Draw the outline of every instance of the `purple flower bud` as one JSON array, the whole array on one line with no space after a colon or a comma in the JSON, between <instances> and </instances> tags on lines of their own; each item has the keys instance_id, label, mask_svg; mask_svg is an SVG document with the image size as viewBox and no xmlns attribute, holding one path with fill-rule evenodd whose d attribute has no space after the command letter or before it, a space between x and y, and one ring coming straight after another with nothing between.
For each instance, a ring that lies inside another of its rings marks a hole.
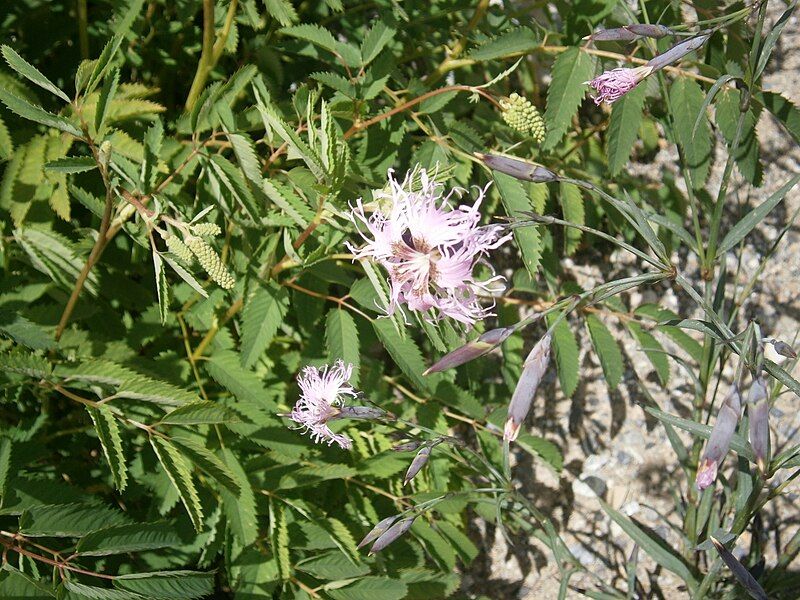
<instances>
[{"instance_id":1,"label":"purple flower bud","mask_svg":"<svg viewBox=\"0 0 800 600\"><path fill-rule=\"evenodd\" d=\"M623 27L599 30L583 38L583 40L604 41L631 41L637 38L637 34Z\"/></svg>"},{"instance_id":2,"label":"purple flower bud","mask_svg":"<svg viewBox=\"0 0 800 600\"><path fill-rule=\"evenodd\" d=\"M513 333L514 329L510 327L494 329L486 332L476 339L460 347L444 356L432 366L423 373L425 375L450 369L482 356L498 346Z\"/></svg>"},{"instance_id":3,"label":"purple flower bud","mask_svg":"<svg viewBox=\"0 0 800 600\"><path fill-rule=\"evenodd\" d=\"M551 335L548 333L533 347L524 364L522 373L513 394L508 409L507 419L504 430L504 440L514 441L517 437L521 426L529 411L538 386L548 366L551 348Z\"/></svg>"},{"instance_id":4,"label":"purple flower bud","mask_svg":"<svg viewBox=\"0 0 800 600\"><path fill-rule=\"evenodd\" d=\"M489 168L519 179L539 183L557 181L558 177L555 173L543 167L521 160L505 156L491 154L475 153L476 156L486 164Z\"/></svg>"},{"instance_id":5,"label":"purple flower bud","mask_svg":"<svg viewBox=\"0 0 800 600\"><path fill-rule=\"evenodd\" d=\"M774 339L771 339L770 342L773 346L775 350L778 354L787 358L793 359L797 358L798 355L794 348L788 344L782 341Z\"/></svg>"},{"instance_id":6,"label":"purple flower bud","mask_svg":"<svg viewBox=\"0 0 800 600\"><path fill-rule=\"evenodd\" d=\"M731 439L735 431L741 412L741 397L737 386L733 385L724 400L718 412L717 418L708 441L705 451L698 467L695 485L701 491L713 484L716 478L718 469L729 449Z\"/></svg>"},{"instance_id":7,"label":"purple flower bud","mask_svg":"<svg viewBox=\"0 0 800 600\"><path fill-rule=\"evenodd\" d=\"M394 419L396 417L393 414L377 407L367 406L344 406L339 409L339 413L328 420L345 419L376 420Z\"/></svg>"},{"instance_id":8,"label":"purple flower bud","mask_svg":"<svg viewBox=\"0 0 800 600\"><path fill-rule=\"evenodd\" d=\"M410 441L403 443L399 444L392 447L391 450L397 452L408 452L416 450L423 444L417 441Z\"/></svg>"},{"instance_id":9,"label":"purple flower bud","mask_svg":"<svg viewBox=\"0 0 800 600\"><path fill-rule=\"evenodd\" d=\"M371 543L386 532L394 522L398 519L398 515L393 515L382 520L370 530L358 545L357 548L361 548Z\"/></svg>"},{"instance_id":10,"label":"purple flower bud","mask_svg":"<svg viewBox=\"0 0 800 600\"><path fill-rule=\"evenodd\" d=\"M766 472L770 457L769 405L768 397L765 383L762 377L753 382L748 395L749 432L750 442L753 449L758 467L762 473Z\"/></svg>"},{"instance_id":11,"label":"purple flower bud","mask_svg":"<svg viewBox=\"0 0 800 600\"><path fill-rule=\"evenodd\" d=\"M657 24L633 24L624 26L625 29L639 36L659 39L670 35L674 35L674 32L669 28L665 26Z\"/></svg>"},{"instance_id":12,"label":"purple flower bud","mask_svg":"<svg viewBox=\"0 0 800 600\"><path fill-rule=\"evenodd\" d=\"M384 533L378 538L371 548L369 554L374 554L382 550L409 530L414 522L415 517L410 517L404 519L393 525Z\"/></svg>"},{"instance_id":13,"label":"purple flower bud","mask_svg":"<svg viewBox=\"0 0 800 600\"><path fill-rule=\"evenodd\" d=\"M403 484L404 486L417 475L417 474L424 466L427 462L431 454L432 448L431 446L424 446L419 450L409 467L404 478Z\"/></svg>"},{"instance_id":14,"label":"purple flower bud","mask_svg":"<svg viewBox=\"0 0 800 600\"><path fill-rule=\"evenodd\" d=\"M651 59L646 65L654 70L660 70L666 66L671 65L677 62L688 54L702 47L709 38L711 34L704 34L686 40L675 45L665 52Z\"/></svg>"}]
</instances>

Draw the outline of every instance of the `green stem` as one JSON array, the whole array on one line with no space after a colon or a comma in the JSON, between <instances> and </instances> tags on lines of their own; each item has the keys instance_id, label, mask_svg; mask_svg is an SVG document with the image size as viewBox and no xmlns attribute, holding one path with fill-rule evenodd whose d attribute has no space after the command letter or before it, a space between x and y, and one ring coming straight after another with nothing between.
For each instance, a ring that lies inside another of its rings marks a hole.
<instances>
[{"instance_id":1,"label":"green stem","mask_svg":"<svg viewBox=\"0 0 800 600\"><path fill-rule=\"evenodd\" d=\"M468 23L464 31L462 36L449 53L443 62L425 78L426 85L430 86L437 82L448 72L452 69L451 65L465 50L469 40L469 35L485 16L490 4L490 0L479 0L478 4L472 17Z\"/></svg>"},{"instance_id":2,"label":"green stem","mask_svg":"<svg viewBox=\"0 0 800 600\"><path fill-rule=\"evenodd\" d=\"M79 44L81 56L84 60L89 58L88 18L87 0L77 0L77 18L78 22Z\"/></svg>"}]
</instances>

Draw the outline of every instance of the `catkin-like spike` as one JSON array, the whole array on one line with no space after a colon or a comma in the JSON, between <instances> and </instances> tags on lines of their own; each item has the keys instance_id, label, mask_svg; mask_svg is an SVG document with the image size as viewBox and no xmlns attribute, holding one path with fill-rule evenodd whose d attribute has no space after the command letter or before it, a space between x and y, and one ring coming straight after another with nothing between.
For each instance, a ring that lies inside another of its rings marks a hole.
<instances>
[{"instance_id":1,"label":"catkin-like spike","mask_svg":"<svg viewBox=\"0 0 800 600\"><path fill-rule=\"evenodd\" d=\"M209 276L215 282L224 289L229 289L233 287L236 282L229 272L214 249L205 241L201 237L190 236L185 239L186 245L196 257L202 268Z\"/></svg>"},{"instance_id":2,"label":"catkin-like spike","mask_svg":"<svg viewBox=\"0 0 800 600\"><path fill-rule=\"evenodd\" d=\"M537 143L541 143L544 139L545 133L545 127L543 119L534 105L527 99L521 96L516 93L512 93L507 99L500 100L500 105L502 109L502 116L504 120L509 126L518 131L525 134L529 133Z\"/></svg>"},{"instance_id":3,"label":"catkin-like spike","mask_svg":"<svg viewBox=\"0 0 800 600\"><path fill-rule=\"evenodd\" d=\"M169 251L187 264L191 264L193 261L193 254L178 236L174 235L169 235L166 239L166 244Z\"/></svg>"},{"instance_id":4,"label":"catkin-like spike","mask_svg":"<svg viewBox=\"0 0 800 600\"><path fill-rule=\"evenodd\" d=\"M220 235L222 229L215 223L197 223L190 226L192 232L196 235L206 237L214 237Z\"/></svg>"}]
</instances>

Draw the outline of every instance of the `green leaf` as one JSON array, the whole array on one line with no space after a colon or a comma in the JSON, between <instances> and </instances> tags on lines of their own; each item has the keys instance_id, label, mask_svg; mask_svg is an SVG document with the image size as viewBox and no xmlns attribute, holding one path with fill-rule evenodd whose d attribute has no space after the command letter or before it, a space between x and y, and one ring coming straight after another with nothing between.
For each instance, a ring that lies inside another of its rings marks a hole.
<instances>
[{"instance_id":1,"label":"green leaf","mask_svg":"<svg viewBox=\"0 0 800 600\"><path fill-rule=\"evenodd\" d=\"M232 417L228 410L224 407L209 401L201 401L182 406L172 411L163 417L160 422L164 424L181 425L220 424L230 421Z\"/></svg>"},{"instance_id":2,"label":"green leaf","mask_svg":"<svg viewBox=\"0 0 800 600\"><path fill-rule=\"evenodd\" d=\"M238 203L247 213L252 220L258 220L259 211L253 193L240 172L234 164L220 154L211 154L209 165L212 167L214 174L223 187L227 189Z\"/></svg>"},{"instance_id":3,"label":"green leaf","mask_svg":"<svg viewBox=\"0 0 800 600\"><path fill-rule=\"evenodd\" d=\"M595 314L587 314L585 319L595 353L600 361L605 379L611 389L615 389L621 380L624 371L623 358L617 342L609 330Z\"/></svg>"},{"instance_id":4,"label":"green leaf","mask_svg":"<svg viewBox=\"0 0 800 600\"><path fill-rule=\"evenodd\" d=\"M386 577L380 576L368 576L359 579L354 583L341 588L327 590L327 595L334 600L402 600L406 597L408 590L407 586L403 582Z\"/></svg>"},{"instance_id":5,"label":"green leaf","mask_svg":"<svg viewBox=\"0 0 800 600\"><path fill-rule=\"evenodd\" d=\"M19 74L37 85L61 98L66 102L70 102L69 97L37 69L25 60L11 48L6 45L2 45L2 53L8 65Z\"/></svg>"},{"instance_id":6,"label":"green leaf","mask_svg":"<svg viewBox=\"0 0 800 600\"><path fill-rule=\"evenodd\" d=\"M277 562L279 575L282 580L288 580L291 576L291 560L289 546L289 537L287 521L283 507L270 502L270 532L272 551L276 558Z\"/></svg>"},{"instance_id":7,"label":"green leaf","mask_svg":"<svg viewBox=\"0 0 800 600\"><path fill-rule=\"evenodd\" d=\"M76 548L79 554L87 556L103 556L133 552L138 552L176 546L180 544L180 539L175 531L166 523L139 523L112 526L92 531L81 538Z\"/></svg>"},{"instance_id":8,"label":"green leaf","mask_svg":"<svg viewBox=\"0 0 800 600\"><path fill-rule=\"evenodd\" d=\"M36 580L29 576L15 569L7 562L6 562L0 571L0 597L12 600L49 600L56 597L51 585Z\"/></svg>"},{"instance_id":9,"label":"green leaf","mask_svg":"<svg viewBox=\"0 0 800 600\"><path fill-rule=\"evenodd\" d=\"M704 114L693 136L692 130L704 103L705 95L699 85L688 77L678 77L672 84L670 90L670 100L672 112L676 117L673 124L676 141L681 148L687 165L691 171L692 186L696 188L702 188L708 176L710 166L712 145L710 128Z\"/></svg>"},{"instance_id":10,"label":"green leaf","mask_svg":"<svg viewBox=\"0 0 800 600\"><path fill-rule=\"evenodd\" d=\"M745 114L742 128L736 152L734 157L741 173L750 183L757 186L761 184L762 174L762 167L759 160L759 142L756 131L757 117L751 108ZM732 146L735 136L739 117L741 113L739 109L741 93L738 89L727 88L718 94L714 118L727 143L729 150Z\"/></svg>"},{"instance_id":11,"label":"green leaf","mask_svg":"<svg viewBox=\"0 0 800 600\"><path fill-rule=\"evenodd\" d=\"M528 53L537 48L540 44L538 37L534 31L524 26L509 30L483 43L468 54L468 58L477 61L489 61Z\"/></svg>"},{"instance_id":12,"label":"green leaf","mask_svg":"<svg viewBox=\"0 0 800 600\"><path fill-rule=\"evenodd\" d=\"M753 99L759 103L772 113L787 129L797 142L800 142L800 109L789 100L777 93L771 92L753 93Z\"/></svg>"},{"instance_id":13,"label":"green leaf","mask_svg":"<svg viewBox=\"0 0 800 600\"><path fill-rule=\"evenodd\" d=\"M115 577L113 582L115 587L136 593L153 600L189 600L208 596L213 593L214 583L213 574L193 571L164 571L162 572L128 574Z\"/></svg>"},{"instance_id":14,"label":"green leaf","mask_svg":"<svg viewBox=\"0 0 800 600\"><path fill-rule=\"evenodd\" d=\"M0 309L0 335L11 338L15 342L31 349L38 350L46 350L52 348L54 344L52 337L38 325L30 321L18 313Z\"/></svg>"},{"instance_id":15,"label":"green leaf","mask_svg":"<svg viewBox=\"0 0 800 600\"><path fill-rule=\"evenodd\" d=\"M689 587L692 592L697 588L697 580L678 552L667 545L666 541L643 529L628 517L612 508L606 503L598 498L603 509L609 516L639 546L661 567L678 575Z\"/></svg>"},{"instance_id":16,"label":"green leaf","mask_svg":"<svg viewBox=\"0 0 800 600\"><path fill-rule=\"evenodd\" d=\"M92 71L87 80L86 84L86 88L84 92L87 95L91 93L103 78L122 42L124 38L120 35L115 35L105 46L99 57L94 63Z\"/></svg>"},{"instance_id":17,"label":"green leaf","mask_svg":"<svg viewBox=\"0 0 800 600\"><path fill-rule=\"evenodd\" d=\"M614 103L609 124L607 138L608 165L610 174L615 177L628 164L634 144L638 136L638 132L643 118L643 110L645 98L646 86L641 85L636 87Z\"/></svg>"},{"instance_id":18,"label":"green leaf","mask_svg":"<svg viewBox=\"0 0 800 600\"><path fill-rule=\"evenodd\" d=\"M761 46L759 54L758 61L753 73L753 81L757 80L763 72L780 35L782 31L797 7L797 2L793 1L787 8L769 30Z\"/></svg>"},{"instance_id":19,"label":"green leaf","mask_svg":"<svg viewBox=\"0 0 800 600\"><path fill-rule=\"evenodd\" d=\"M634 312L637 315L644 315L659 323L658 330L668 336L679 346L693 359L699 363L702 358L702 346L694 339L677 327L663 324L665 321L674 320L680 321L678 314L654 304L644 304L637 307Z\"/></svg>"},{"instance_id":20,"label":"green leaf","mask_svg":"<svg viewBox=\"0 0 800 600\"><path fill-rule=\"evenodd\" d=\"M262 405L266 408L275 408L274 403L271 405L264 397L264 388L260 380L253 372L242 367L237 353L227 351L213 353L209 360L202 362L211 377L235 396L239 401Z\"/></svg>"},{"instance_id":21,"label":"green leaf","mask_svg":"<svg viewBox=\"0 0 800 600\"><path fill-rule=\"evenodd\" d=\"M45 170L69 174L85 172L97 168L97 164L92 157L68 157L49 162L44 165Z\"/></svg>"},{"instance_id":22,"label":"green leaf","mask_svg":"<svg viewBox=\"0 0 800 600\"><path fill-rule=\"evenodd\" d=\"M176 449L180 451L185 457L189 459L189 464L193 464L213 478L223 486L238 495L240 492L240 485L237 481L235 476L227 465L210 450L189 437L173 437L172 441Z\"/></svg>"},{"instance_id":23,"label":"green leaf","mask_svg":"<svg viewBox=\"0 0 800 600\"><path fill-rule=\"evenodd\" d=\"M559 200L565 221L579 225L585 225L585 213L583 199L580 189L573 184L565 183L560 183L559 188ZM564 254L569 255L574 253L578 247L582 236L582 231L576 228L568 227L564 229L564 237L565 245Z\"/></svg>"},{"instance_id":24,"label":"green leaf","mask_svg":"<svg viewBox=\"0 0 800 600\"><path fill-rule=\"evenodd\" d=\"M78 255L76 248L69 239L53 231L38 227L30 227L14 229L14 238L26 252L33 267L45 274L61 287L67 290L71 290L85 263L85 259ZM87 292L93 296L97 294L97 275L91 271L84 285Z\"/></svg>"},{"instance_id":25,"label":"green leaf","mask_svg":"<svg viewBox=\"0 0 800 600\"><path fill-rule=\"evenodd\" d=\"M268 13L283 26L289 26L298 21L298 16L296 11L292 4L289 0L264 0L265 7Z\"/></svg>"},{"instance_id":26,"label":"green leaf","mask_svg":"<svg viewBox=\"0 0 800 600\"><path fill-rule=\"evenodd\" d=\"M20 518L20 533L30 537L78 537L100 528L121 524L127 521L125 514L115 509L100 505L72 503L68 504L34 506L25 510Z\"/></svg>"},{"instance_id":27,"label":"green leaf","mask_svg":"<svg viewBox=\"0 0 800 600\"><path fill-rule=\"evenodd\" d=\"M169 407L175 407L198 401L198 395L173 385L142 376L137 376L121 382L114 395L117 398L126 398L144 401Z\"/></svg>"},{"instance_id":28,"label":"green leaf","mask_svg":"<svg viewBox=\"0 0 800 600\"><path fill-rule=\"evenodd\" d=\"M0 441L0 507L3 507L3 501L5 498L9 475L11 471L12 447L12 441L8 438L2 438Z\"/></svg>"},{"instance_id":29,"label":"green leaf","mask_svg":"<svg viewBox=\"0 0 800 600\"><path fill-rule=\"evenodd\" d=\"M438 377L423 377L422 373L426 370L422 355L416 343L409 338L401 338L390 319L375 319L372 324L378 338L395 362L418 390L429 391L429 384Z\"/></svg>"},{"instance_id":30,"label":"green leaf","mask_svg":"<svg viewBox=\"0 0 800 600\"><path fill-rule=\"evenodd\" d=\"M374 60L388 43L394 38L396 32L395 28L382 21L373 21L373 24L369 31L365 34L360 48L362 65L366 66Z\"/></svg>"},{"instance_id":31,"label":"green leaf","mask_svg":"<svg viewBox=\"0 0 800 600\"><path fill-rule=\"evenodd\" d=\"M336 73L328 72L318 72L310 74L309 78L317 81L351 98L356 98L356 90L354 85L345 77Z\"/></svg>"},{"instance_id":32,"label":"green leaf","mask_svg":"<svg viewBox=\"0 0 800 600\"><path fill-rule=\"evenodd\" d=\"M310 42L332 53L338 57L349 67L359 67L361 63L361 55L360 51L351 45L337 40L330 31L318 25L312 24L303 24L281 29L280 33Z\"/></svg>"},{"instance_id":33,"label":"green leaf","mask_svg":"<svg viewBox=\"0 0 800 600\"><path fill-rule=\"evenodd\" d=\"M766 216L782 201L785 196L800 180L800 174L793 177L767 199L749 212L730 229L721 242L717 254L717 258L735 246L746 236L750 233L757 224L761 223Z\"/></svg>"},{"instance_id":34,"label":"green leaf","mask_svg":"<svg viewBox=\"0 0 800 600\"><path fill-rule=\"evenodd\" d=\"M221 493L223 504L223 509L232 532L243 546L248 546L254 543L258 537L258 518L255 495L246 473L234 452L227 448L220 449L223 460L239 489L238 493L228 489L222 489Z\"/></svg>"},{"instance_id":35,"label":"green leaf","mask_svg":"<svg viewBox=\"0 0 800 600\"><path fill-rule=\"evenodd\" d=\"M668 359L661 345L652 334L642 328L641 324L629 321L625 324L639 344L654 367L662 385L666 386L669 383L670 371Z\"/></svg>"},{"instance_id":36,"label":"green leaf","mask_svg":"<svg viewBox=\"0 0 800 600\"><path fill-rule=\"evenodd\" d=\"M87 410L93 422L105 456L111 470L115 486L119 491L123 491L127 483L127 465L122 446L122 442L117 421L107 405L103 404L95 407L87 406Z\"/></svg>"},{"instance_id":37,"label":"green leaf","mask_svg":"<svg viewBox=\"0 0 800 600\"><path fill-rule=\"evenodd\" d=\"M308 573L317 579L326 580L348 579L355 578L368 574L371 570L370 567L364 564L354 564L341 552L337 550L314 556L296 564L296 569Z\"/></svg>"},{"instance_id":38,"label":"green leaf","mask_svg":"<svg viewBox=\"0 0 800 600\"><path fill-rule=\"evenodd\" d=\"M561 140L568 129L585 95L586 86L585 82L591 79L594 67L592 59L578 48L574 47L567 50L557 57L551 70L552 80L548 90L547 105L544 116L547 131L543 149L549 150L555 147Z\"/></svg>"},{"instance_id":39,"label":"green leaf","mask_svg":"<svg viewBox=\"0 0 800 600\"><path fill-rule=\"evenodd\" d=\"M493 171L493 177L501 198L506 214L512 219L518 220L526 217L520 213L535 209L531 202L522 182L508 175ZM514 229L513 233L515 241L522 255L523 262L532 278L536 276L541 258L542 244L538 226L533 225Z\"/></svg>"},{"instance_id":40,"label":"green leaf","mask_svg":"<svg viewBox=\"0 0 800 600\"><path fill-rule=\"evenodd\" d=\"M350 364L354 366L351 382L354 386L358 386L359 375L360 355L358 331L353 317L347 312L339 307L330 310L327 316L325 336L329 360L332 362L340 358L346 364Z\"/></svg>"},{"instance_id":41,"label":"green leaf","mask_svg":"<svg viewBox=\"0 0 800 600\"><path fill-rule=\"evenodd\" d=\"M241 355L242 365L246 368L251 368L269 346L284 318L286 313L288 299L285 288L274 285L257 287L253 295L244 307L242 322Z\"/></svg>"},{"instance_id":42,"label":"green leaf","mask_svg":"<svg viewBox=\"0 0 800 600\"><path fill-rule=\"evenodd\" d=\"M203 528L203 509L192 478L190 467L178 449L169 440L156 436L150 436L150 441L158 459L173 485L186 509L196 531L200 532Z\"/></svg>"},{"instance_id":43,"label":"green leaf","mask_svg":"<svg viewBox=\"0 0 800 600\"><path fill-rule=\"evenodd\" d=\"M575 337L566 319L562 319L552 332L552 341L560 386L565 396L571 397L577 388L579 380L579 348ZM550 313L547 318L550 327L557 317L554 313Z\"/></svg>"},{"instance_id":44,"label":"green leaf","mask_svg":"<svg viewBox=\"0 0 800 600\"><path fill-rule=\"evenodd\" d=\"M127 591L87 585L66 579L62 581L62 588L70 593L64 597L68 600L143 600L144 597Z\"/></svg>"},{"instance_id":45,"label":"green leaf","mask_svg":"<svg viewBox=\"0 0 800 600\"><path fill-rule=\"evenodd\" d=\"M155 184L155 179L158 169L158 164L163 142L164 132L163 124L160 118L156 118L146 132L144 138L144 160L142 165L141 178L141 183L144 190L149 192Z\"/></svg>"},{"instance_id":46,"label":"green leaf","mask_svg":"<svg viewBox=\"0 0 800 600\"><path fill-rule=\"evenodd\" d=\"M95 111L95 131L99 133L102 129L109 112L109 108L115 97L118 88L120 72L119 69L114 69L105 79L99 95Z\"/></svg>"},{"instance_id":47,"label":"green leaf","mask_svg":"<svg viewBox=\"0 0 800 600\"><path fill-rule=\"evenodd\" d=\"M52 371L52 365L44 358L25 351L18 347L13 349L9 352L0 354L0 367L3 371L20 374L36 379L49 379Z\"/></svg>"},{"instance_id":48,"label":"green leaf","mask_svg":"<svg viewBox=\"0 0 800 600\"><path fill-rule=\"evenodd\" d=\"M10 111L23 118L51 127L61 130L77 137L81 137L81 131L72 123L63 117L50 113L39 107L29 103L10 92L6 89L0 87L0 99Z\"/></svg>"},{"instance_id":49,"label":"green leaf","mask_svg":"<svg viewBox=\"0 0 800 600\"><path fill-rule=\"evenodd\" d=\"M542 459L557 471L561 471L563 464L563 457L557 446L553 443L543 438L526 433L520 433L515 443L520 447L529 453Z\"/></svg>"},{"instance_id":50,"label":"green leaf","mask_svg":"<svg viewBox=\"0 0 800 600\"><path fill-rule=\"evenodd\" d=\"M156 282L156 286L159 310L160 321L162 325L166 324L169 316L169 291L164 264L160 253L156 249L154 244L151 252L154 265L154 271Z\"/></svg>"}]
</instances>

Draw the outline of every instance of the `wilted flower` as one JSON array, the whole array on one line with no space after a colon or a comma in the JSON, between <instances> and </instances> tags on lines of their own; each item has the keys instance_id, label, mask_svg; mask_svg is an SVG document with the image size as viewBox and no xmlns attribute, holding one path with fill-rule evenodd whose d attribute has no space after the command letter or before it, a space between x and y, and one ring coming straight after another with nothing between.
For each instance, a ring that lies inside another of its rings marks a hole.
<instances>
[{"instance_id":1,"label":"wilted flower","mask_svg":"<svg viewBox=\"0 0 800 600\"><path fill-rule=\"evenodd\" d=\"M632 24L616 28L599 30L583 38L584 40L605 41L631 41L639 37L648 37L658 39L674 33L672 30L665 26L656 24Z\"/></svg>"},{"instance_id":2,"label":"wilted flower","mask_svg":"<svg viewBox=\"0 0 800 600\"><path fill-rule=\"evenodd\" d=\"M766 472L766 467L770 457L769 406L768 396L764 380L760 377L753 382L748 395L749 432L750 442L755 455L757 464L762 473Z\"/></svg>"},{"instance_id":3,"label":"wilted flower","mask_svg":"<svg viewBox=\"0 0 800 600\"><path fill-rule=\"evenodd\" d=\"M404 486L417 475L417 474L424 466L427 462L432 452L432 448L430 445L426 445L419 450L409 467L404 478L403 484Z\"/></svg>"},{"instance_id":4,"label":"wilted flower","mask_svg":"<svg viewBox=\"0 0 800 600\"><path fill-rule=\"evenodd\" d=\"M415 517L408 517L392 525L388 530L381 534L371 548L369 553L374 554L382 550L409 530L413 524Z\"/></svg>"},{"instance_id":5,"label":"wilted flower","mask_svg":"<svg viewBox=\"0 0 800 600\"><path fill-rule=\"evenodd\" d=\"M701 491L713 484L716 479L718 469L728 451L731 439L735 431L741 412L741 398L738 387L734 384L725 398L718 412L717 418L708 441L705 451L698 467L695 485Z\"/></svg>"},{"instance_id":6,"label":"wilted flower","mask_svg":"<svg viewBox=\"0 0 800 600\"><path fill-rule=\"evenodd\" d=\"M301 390L301 395L289 417L304 428L315 442L327 441L329 446L335 442L343 449L350 449L353 443L347 436L334 433L326 423L340 416L345 396L356 397L356 392L348 383L352 374L353 364L346 365L338 359L332 367L326 365L321 368L306 365L298 379L298 384Z\"/></svg>"},{"instance_id":7,"label":"wilted flower","mask_svg":"<svg viewBox=\"0 0 800 600\"><path fill-rule=\"evenodd\" d=\"M555 173L539 165L534 164L518 159L502 155L488 154L476 152L474 155L491 169L511 176L517 179L529 181L536 183L541 183L557 181L558 177Z\"/></svg>"},{"instance_id":8,"label":"wilted flower","mask_svg":"<svg viewBox=\"0 0 800 600\"><path fill-rule=\"evenodd\" d=\"M478 299L478 292L495 292L503 277L497 276L478 282L473 276L474 267L493 249L505 242L510 236L501 236L502 227L498 225L480 226L479 208L486 190L480 190L472 206L463 205L453 209L448 202L457 189L443 196L443 186L430 178L424 169L419 172L421 190L413 191L411 172L402 183L395 180L390 169L389 176L390 192L378 194L379 209L368 217L360 199L352 210L351 219L366 226L367 233L360 233L366 243L361 249L348 246L357 258L368 258L379 262L387 271L390 277L391 299L388 311L391 315L399 304L405 304L413 311L425 312L431 309L469 325L492 314L489 309L482 307Z\"/></svg>"},{"instance_id":9,"label":"wilted flower","mask_svg":"<svg viewBox=\"0 0 800 600\"><path fill-rule=\"evenodd\" d=\"M652 73L654 69L648 66L633 68L616 68L605 72L588 82L586 82L589 86L595 89L598 93L594 100L595 104L599 105L603 102L611 104L619 99L634 88L645 78Z\"/></svg>"},{"instance_id":10,"label":"wilted flower","mask_svg":"<svg viewBox=\"0 0 800 600\"><path fill-rule=\"evenodd\" d=\"M399 515L393 515L382 520L377 524L367 534L358 545L357 548L363 547L369 544L385 533L394 522L398 519Z\"/></svg>"},{"instance_id":11,"label":"wilted flower","mask_svg":"<svg viewBox=\"0 0 800 600\"><path fill-rule=\"evenodd\" d=\"M534 346L525 361L522 373L513 394L508 409L508 414L503 436L505 440L514 441L517 437L521 426L529 411L538 386L548 366L551 348L551 335L548 333Z\"/></svg>"},{"instance_id":12,"label":"wilted flower","mask_svg":"<svg viewBox=\"0 0 800 600\"><path fill-rule=\"evenodd\" d=\"M476 339L464 345L449 353L443 357L422 374L425 375L450 369L482 356L498 346L514 332L514 328L510 327L492 329L484 333Z\"/></svg>"}]
</instances>

